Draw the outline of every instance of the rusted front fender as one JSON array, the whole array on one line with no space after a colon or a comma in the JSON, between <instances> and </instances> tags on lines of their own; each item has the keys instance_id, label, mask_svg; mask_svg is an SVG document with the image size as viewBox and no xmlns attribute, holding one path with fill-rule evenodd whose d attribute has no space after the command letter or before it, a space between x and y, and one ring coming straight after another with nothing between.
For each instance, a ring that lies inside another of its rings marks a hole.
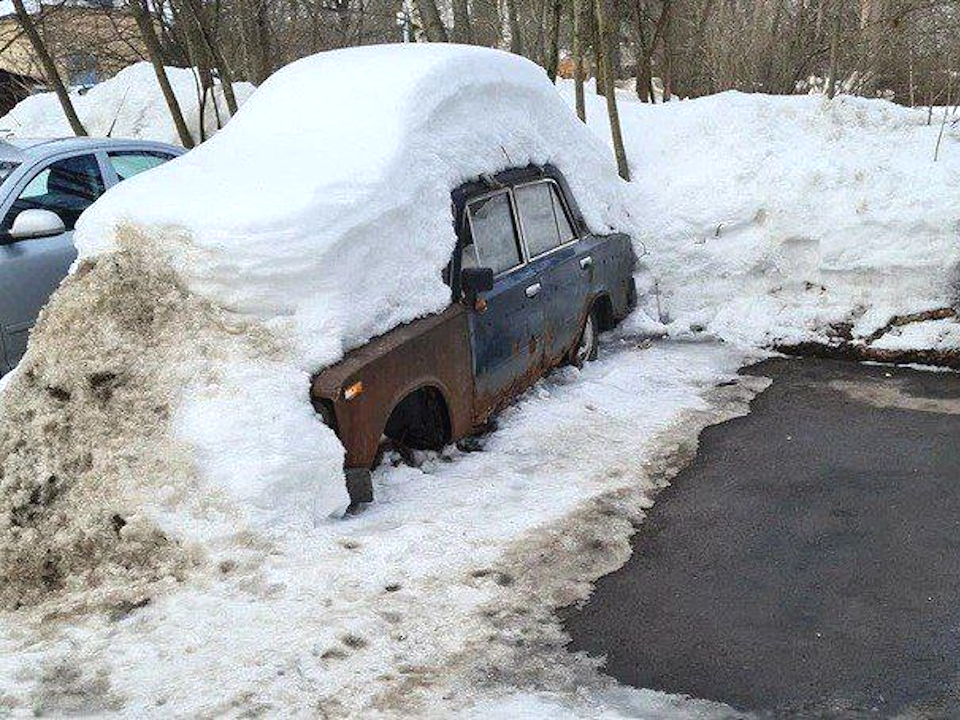
<instances>
[{"instance_id":1,"label":"rusted front fender","mask_svg":"<svg viewBox=\"0 0 960 720\"><path fill-rule=\"evenodd\" d=\"M444 398L450 424L451 440L462 437L471 431L473 384L472 364L465 307L454 303L445 311L397 328L351 352L339 363L319 373L313 381L311 396L315 405L326 403L333 409L337 433L346 450L346 468L369 468L375 461L382 436L391 413L400 401L412 392L425 387L435 388Z\"/></svg>"}]
</instances>

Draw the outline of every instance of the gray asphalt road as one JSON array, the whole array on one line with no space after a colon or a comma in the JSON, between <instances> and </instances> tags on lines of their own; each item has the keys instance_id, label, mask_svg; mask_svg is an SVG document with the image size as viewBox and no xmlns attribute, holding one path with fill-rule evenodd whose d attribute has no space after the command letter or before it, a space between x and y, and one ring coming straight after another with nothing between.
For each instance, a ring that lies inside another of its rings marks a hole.
<instances>
[{"instance_id":1,"label":"gray asphalt road","mask_svg":"<svg viewBox=\"0 0 960 720\"><path fill-rule=\"evenodd\" d=\"M705 430L697 458L661 496L634 538L634 555L622 569L602 579L587 606L564 617L574 649L607 656L606 672L625 683L729 703L737 709L779 716L885 716L960 717L960 375L811 360L775 360L744 371L773 377L774 383L754 401L752 414Z\"/></svg>"}]
</instances>

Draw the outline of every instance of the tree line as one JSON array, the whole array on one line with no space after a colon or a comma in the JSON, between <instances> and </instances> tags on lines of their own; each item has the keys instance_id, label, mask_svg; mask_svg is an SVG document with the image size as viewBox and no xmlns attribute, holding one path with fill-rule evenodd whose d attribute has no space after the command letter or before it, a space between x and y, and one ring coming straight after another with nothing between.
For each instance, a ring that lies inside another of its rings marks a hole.
<instances>
[{"instance_id":1,"label":"tree line","mask_svg":"<svg viewBox=\"0 0 960 720\"><path fill-rule=\"evenodd\" d=\"M259 84L275 70L296 59L323 50L383 42L455 42L504 48L541 64L552 80L560 74L575 78L578 114L585 116L584 80L596 78L596 92L606 96L621 174L628 177L614 98L616 86L635 93L642 102L659 102L731 90L785 94L802 92L843 93L882 97L910 106L956 105L960 92L956 66L960 53L960 0L126 0L115 8L133 19L139 35L138 53L151 62L184 146L190 147L202 138L192 138L162 68L166 65L194 66L204 102L219 84L230 114L237 110L232 85L239 79ZM41 29L45 13L28 13L22 0L13 0L16 15L43 69L46 83L56 94L75 133L85 134Z\"/></svg>"}]
</instances>

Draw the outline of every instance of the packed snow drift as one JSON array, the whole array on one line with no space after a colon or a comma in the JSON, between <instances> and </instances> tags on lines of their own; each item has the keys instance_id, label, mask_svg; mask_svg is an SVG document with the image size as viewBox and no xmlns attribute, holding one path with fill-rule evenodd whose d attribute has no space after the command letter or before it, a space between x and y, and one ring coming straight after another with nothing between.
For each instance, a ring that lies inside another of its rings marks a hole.
<instances>
[{"instance_id":1,"label":"packed snow drift","mask_svg":"<svg viewBox=\"0 0 960 720\"><path fill-rule=\"evenodd\" d=\"M146 62L139 62L122 70L113 77L98 84L84 92L71 91L71 99L83 125L90 136L146 139L178 145L182 144L164 99L153 66ZM193 69L166 67L166 73L195 143L211 136L230 119L230 114L219 82L208 96L201 112L199 78ZM0 119L0 134L35 138L73 136L73 132L54 92L46 92L27 97ZM233 87L238 104L242 104L255 90L251 83L237 82Z\"/></svg>"},{"instance_id":2,"label":"packed snow drift","mask_svg":"<svg viewBox=\"0 0 960 720\"><path fill-rule=\"evenodd\" d=\"M142 583L175 577L242 530L284 524L301 528L344 509L347 499L342 474L342 447L314 413L308 397L311 374L373 336L449 304L449 290L440 277L455 244L449 192L465 181L512 166L552 162L566 174L588 223L597 230L629 227L625 187L609 164L604 146L567 110L538 66L515 56L487 49L443 46L386 46L333 52L298 61L270 78L223 131L197 150L114 188L84 214L74 236L80 252L77 270L43 312L27 355L3 396L0 570L5 604L35 603L50 594L113 598L112 590L140 595Z\"/></svg>"},{"instance_id":3,"label":"packed snow drift","mask_svg":"<svg viewBox=\"0 0 960 720\"><path fill-rule=\"evenodd\" d=\"M847 97L749 95L732 92L655 106L637 102L629 93L619 93L621 116L636 194L636 215L642 223L651 274L645 311L673 335L700 329L729 341L755 346L824 345L871 346L890 331L902 336L904 324L937 320L952 313L960 296L960 126L956 117L936 110L929 125L928 112L900 107L886 101ZM957 337L955 321L947 320L909 335L916 348L941 348ZM600 135L609 138L604 100L589 92L588 124ZM564 83L561 91L572 105L572 84ZM875 350L891 346L885 338Z\"/></svg>"}]
</instances>

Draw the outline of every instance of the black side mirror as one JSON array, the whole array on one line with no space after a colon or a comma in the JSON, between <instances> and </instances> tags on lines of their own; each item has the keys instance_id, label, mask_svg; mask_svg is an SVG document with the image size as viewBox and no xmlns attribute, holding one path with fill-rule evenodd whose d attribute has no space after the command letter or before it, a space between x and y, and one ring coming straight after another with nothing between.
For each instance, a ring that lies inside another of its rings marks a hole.
<instances>
[{"instance_id":1,"label":"black side mirror","mask_svg":"<svg viewBox=\"0 0 960 720\"><path fill-rule=\"evenodd\" d=\"M469 299L475 299L478 293L488 291L492 289L494 284L494 271L490 268L464 268L461 272L461 288L465 296Z\"/></svg>"}]
</instances>

